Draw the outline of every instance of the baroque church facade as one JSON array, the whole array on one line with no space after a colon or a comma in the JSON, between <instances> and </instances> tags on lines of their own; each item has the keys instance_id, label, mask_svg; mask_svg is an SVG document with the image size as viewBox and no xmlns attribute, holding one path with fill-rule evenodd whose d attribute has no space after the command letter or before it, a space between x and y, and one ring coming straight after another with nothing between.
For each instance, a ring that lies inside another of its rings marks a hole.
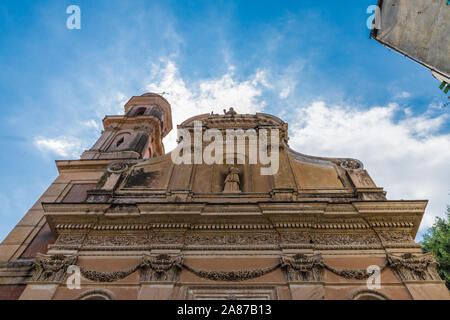
<instances>
[{"instance_id":1,"label":"baroque church facade","mask_svg":"<svg viewBox=\"0 0 450 320\"><path fill-rule=\"evenodd\" d=\"M382 299L449 299L449 293L436 271L437 264L431 254L423 254L419 245L414 240L428 201L388 201L383 189L376 186L361 162L355 159L314 157L293 151L288 144L287 124L275 116L259 113L253 115L237 113L231 109L222 115L204 114L188 119L177 127L194 135L194 124L201 123L202 130L252 129L259 135L262 130L279 132L279 170L272 175L261 175L262 163L251 164L247 161L215 163L174 163L170 153L166 154L162 140L172 129L171 107L168 101L160 95L150 93L131 98L125 105L125 116L106 116L103 121L104 131L91 149L84 152L79 160L57 161L58 177L0 245L0 299L141 299ZM236 150L234 159L247 157Z\"/></svg>"}]
</instances>

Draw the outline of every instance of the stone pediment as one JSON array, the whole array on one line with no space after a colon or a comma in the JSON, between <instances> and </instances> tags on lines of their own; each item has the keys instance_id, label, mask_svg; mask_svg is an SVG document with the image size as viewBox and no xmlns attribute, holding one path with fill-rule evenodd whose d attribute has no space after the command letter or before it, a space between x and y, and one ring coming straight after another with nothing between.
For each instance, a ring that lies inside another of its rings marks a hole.
<instances>
[{"instance_id":1,"label":"stone pediment","mask_svg":"<svg viewBox=\"0 0 450 320\"><path fill-rule=\"evenodd\" d=\"M290 149L287 145L283 145L280 151L280 169L274 176L260 175L260 164L238 164L234 165L222 164L183 164L177 165L173 163L170 154L147 160L139 160L115 162L111 163L98 184L96 189L89 192L88 202L111 201L115 198L121 201L126 201L127 197L136 201L153 200L164 201L190 201L217 202L226 199L226 201L239 201L244 198L248 201L307 201L314 200L319 201L335 199L343 201L373 197L369 200L385 200L382 188L377 188L368 174L359 161L351 159L329 159L312 157L297 153ZM229 179L230 167L236 168L235 176L239 183L239 192L224 192Z\"/></svg>"},{"instance_id":2,"label":"stone pediment","mask_svg":"<svg viewBox=\"0 0 450 320\"><path fill-rule=\"evenodd\" d=\"M221 115L212 113L199 115L188 119L178 126L180 128L192 128L195 121L201 121L204 128L219 128L223 129L232 128L241 128L246 129L251 128L272 127L282 129L287 133L287 124L275 116L268 114L261 113L251 114L239 114L232 110L233 111L224 112L225 114Z\"/></svg>"},{"instance_id":3,"label":"stone pediment","mask_svg":"<svg viewBox=\"0 0 450 320\"><path fill-rule=\"evenodd\" d=\"M198 127L201 135L208 129L214 129L221 134L227 134L228 129L252 130L256 137L266 130L278 130L277 138L267 145L267 152L273 152L271 144L279 142L277 171L268 175L261 173L266 166L259 162L250 162L250 144L243 147L244 153L236 147L230 155L224 141L229 137L223 138L222 161L210 163L194 161L178 164L173 160L174 153L181 152L177 149L165 155L144 160L125 160L111 163L97 185L97 189L89 191L87 201L92 202L118 201L122 202L169 201L193 201L213 203L225 200L229 202L254 201L352 201L356 199L369 200L386 200L383 190L375 185L361 162L355 159L314 157L296 152L288 146L287 124L275 116L259 113L254 115L237 114L232 108L223 115L205 114L193 117L182 123L178 128L188 130L188 138L195 135ZM189 152L195 152L198 146L193 138L187 144ZM202 140L201 148L205 149L206 144ZM245 136L243 142L249 141L249 136ZM178 143L184 143L181 138Z\"/></svg>"}]
</instances>

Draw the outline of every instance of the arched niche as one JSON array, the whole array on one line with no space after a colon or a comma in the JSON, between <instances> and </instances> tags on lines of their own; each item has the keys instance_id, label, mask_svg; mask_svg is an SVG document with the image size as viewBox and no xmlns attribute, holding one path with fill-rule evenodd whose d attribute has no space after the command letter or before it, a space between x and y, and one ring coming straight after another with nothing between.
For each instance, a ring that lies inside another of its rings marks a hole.
<instances>
[{"instance_id":1,"label":"arched niche","mask_svg":"<svg viewBox=\"0 0 450 320\"><path fill-rule=\"evenodd\" d=\"M114 295L111 291L104 289L91 289L93 290L88 290L81 294L75 299L77 300L115 300L115 296Z\"/></svg>"},{"instance_id":2,"label":"arched niche","mask_svg":"<svg viewBox=\"0 0 450 320\"><path fill-rule=\"evenodd\" d=\"M357 289L359 290L352 291L352 292L349 296L350 301L351 300L392 300L384 294L375 290L365 289Z\"/></svg>"}]
</instances>

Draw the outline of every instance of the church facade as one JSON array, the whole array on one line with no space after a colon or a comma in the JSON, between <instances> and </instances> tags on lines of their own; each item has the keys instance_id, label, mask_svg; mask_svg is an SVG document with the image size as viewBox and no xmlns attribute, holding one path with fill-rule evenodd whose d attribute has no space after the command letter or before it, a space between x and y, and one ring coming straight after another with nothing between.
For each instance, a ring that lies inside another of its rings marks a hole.
<instances>
[{"instance_id":1,"label":"church facade","mask_svg":"<svg viewBox=\"0 0 450 320\"><path fill-rule=\"evenodd\" d=\"M387 201L384 190L376 186L361 162L355 159L314 157L293 151L288 144L287 124L275 116L264 114L239 114L232 109L221 115L211 113L192 117L177 127L185 134L177 141L184 148L166 154L162 140L172 129L171 106L161 95L149 93L131 98L125 106L125 116L105 116L102 135L91 149L84 152L79 160L57 161L58 177L0 245L0 299L193 299L356 299L449 299L449 293L436 271L436 263L432 255L421 253L420 244L413 242L428 201ZM214 163L194 156L210 149L213 141L217 147L230 141L228 137L218 143L217 135L231 131L237 132L231 153L213 151ZM267 158L276 155L277 164L252 160L252 147ZM247 139L238 139L241 132L252 133L258 142L245 146ZM216 136L207 142L194 138L206 136L206 131ZM194 161L176 162L177 157Z\"/></svg>"}]
</instances>

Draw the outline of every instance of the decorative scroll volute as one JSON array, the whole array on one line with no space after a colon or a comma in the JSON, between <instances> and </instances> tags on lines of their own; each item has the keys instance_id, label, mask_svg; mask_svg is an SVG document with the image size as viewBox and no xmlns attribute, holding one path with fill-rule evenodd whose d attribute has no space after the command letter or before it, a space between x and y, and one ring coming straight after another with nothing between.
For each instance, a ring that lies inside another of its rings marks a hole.
<instances>
[{"instance_id":1,"label":"decorative scroll volute","mask_svg":"<svg viewBox=\"0 0 450 320\"><path fill-rule=\"evenodd\" d=\"M38 253L35 259L33 267L33 271L31 279L32 282L56 282L60 283L65 279L66 275L67 268L71 265L75 265L77 260L77 256L72 255L68 256L59 254L60 255L46 255Z\"/></svg>"},{"instance_id":2,"label":"decorative scroll volute","mask_svg":"<svg viewBox=\"0 0 450 320\"><path fill-rule=\"evenodd\" d=\"M396 274L400 279L404 281L417 280L441 280L438 274L436 269L438 264L435 260L432 253L414 255L410 253L406 253L401 255L391 254L388 257L389 266L393 269Z\"/></svg>"}]
</instances>

